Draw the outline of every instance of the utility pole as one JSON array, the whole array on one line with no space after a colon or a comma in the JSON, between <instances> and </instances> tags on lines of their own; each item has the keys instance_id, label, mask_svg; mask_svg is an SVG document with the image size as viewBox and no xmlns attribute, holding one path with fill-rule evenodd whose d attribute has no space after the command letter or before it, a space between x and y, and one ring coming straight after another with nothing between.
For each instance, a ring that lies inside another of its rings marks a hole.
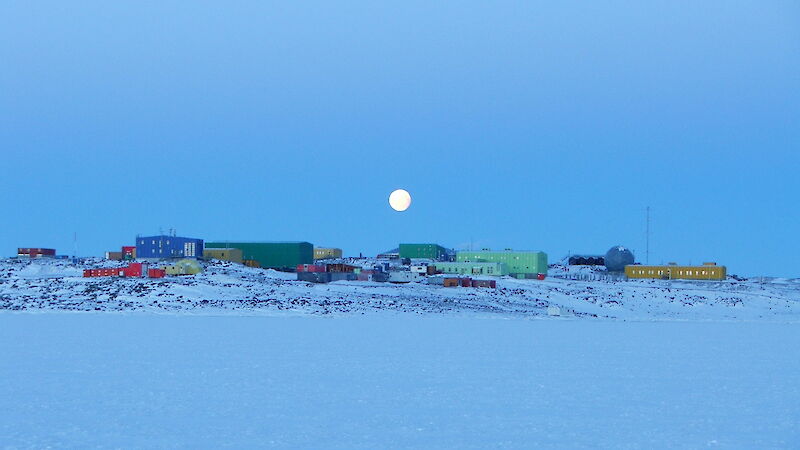
<instances>
[{"instance_id":1,"label":"utility pole","mask_svg":"<svg viewBox=\"0 0 800 450\"><path fill-rule=\"evenodd\" d=\"M645 262L648 266L649 264L649 251L650 229L650 208L648 205L646 208L646 258Z\"/></svg>"}]
</instances>

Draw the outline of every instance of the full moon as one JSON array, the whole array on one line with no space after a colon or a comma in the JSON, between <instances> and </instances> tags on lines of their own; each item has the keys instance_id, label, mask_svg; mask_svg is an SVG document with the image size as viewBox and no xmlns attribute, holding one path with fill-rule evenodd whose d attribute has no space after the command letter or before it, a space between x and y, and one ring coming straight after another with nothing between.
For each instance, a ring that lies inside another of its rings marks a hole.
<instances>
[{"instance_id":1,"label":"full moon","mask_svg":"<svg viewBox=\"0 0 800 450\"><path fill-rule=\"evenodd\" d=\"M406 210L410 207L411 203L411 197L409 193L405 190L401 189L397 189L390 194L389 199L389 203L392 208L397 211L401 212Z\"/></svg>"}]
</instances>

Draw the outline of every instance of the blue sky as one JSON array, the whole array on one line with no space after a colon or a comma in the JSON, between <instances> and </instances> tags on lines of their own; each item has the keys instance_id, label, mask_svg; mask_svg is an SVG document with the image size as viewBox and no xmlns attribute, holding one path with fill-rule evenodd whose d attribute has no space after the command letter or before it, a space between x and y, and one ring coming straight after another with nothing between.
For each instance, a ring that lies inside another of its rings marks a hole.
<instances>
[{"instance_id":1,"label":"blue sky","mask_svg":"<svg viewBox=\"0 0 800 450\"><path fill-rule=\"evenodd\" d=\"M13 255L17 246L53 247L70 254L75 231L80 253L98 255L161 229L176 228L179 234L209 239L300 240L343 248L346 254L373 254L405 242L438 242L444 245L545 250L553 262L570 252L601 253L616 243L626 245L644 260L646 206L652 207L650 262L696 263L711 260L728 265L730 272L749 275L799 276L786 256L799 253L798 170L800 163L800 5L796 2L480 2L82 2L4 2L0 8L0 135L2 166L0 253ZM392 213L387 204L388 193L399 186L411 191L415 202L406 213Z\"/></svg>"}]
</instances>

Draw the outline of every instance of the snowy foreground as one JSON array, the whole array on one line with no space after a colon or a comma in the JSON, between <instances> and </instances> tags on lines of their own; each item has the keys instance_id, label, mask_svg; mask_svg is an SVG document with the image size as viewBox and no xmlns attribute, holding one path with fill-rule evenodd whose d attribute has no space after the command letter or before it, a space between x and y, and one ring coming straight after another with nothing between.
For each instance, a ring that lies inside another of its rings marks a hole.
<instances>
[{"instance_id":1,"label":"snowy foreground","mask_svg":"<svg viewBox=\"0 0 800 450\"><path fill-rule=\"evenodd\" d=\"M96 259L78 268L59 261L31 261L0 260L0 310L21 311L63 310L78 311L144 311L160 313L279 315L293 314L346 315L393 311L398 312L481 315L528 318L545 315L555 307L562 313L588 319L603 318L634 320L748 320L782 322L800 322L800 279L705 281L576 281L551 277L544 281L503 278L498 281L498 289L452 288L415 283L403 285L352 281L319 285L296 281L295 275L219 262L208 264L204 273L196 276L158 279L82 278L82 269L120 264Z\"/></svg>"},{"instance_id":2,"label":"snowy foreground","mask_svg":"<svg viewBox=\"0 0 800 450\"><path fill-rule=\"evenodd\" d=\"M500 279L497 290L356 282L316 285L292 280L294 275L221 263L210 264L201 276L159 279L81 278L81 269L60 261L0 261L0 448L242 448L265 447L318 448L581 448L800 448L800 281L787 279L708 282L529 280ZM94 260L87 267L110 264Z\"/></svg>"},{"instance_id":3,"label":"snowy foreground","mask_svg":"<svg viewBox=\"0 0 800 450\"><path fill-rule=\"evenodd\" d=\"M641 322L547 319L533 320L437 315L393 314L329 317L202 316L181 314L120 313L5 313L0 316L0 448L107 448L222 447L382 448L591 447L636 448L797 448L800 444L800 334L796 325L759 322Z\"/></svg>"}]
</instances>

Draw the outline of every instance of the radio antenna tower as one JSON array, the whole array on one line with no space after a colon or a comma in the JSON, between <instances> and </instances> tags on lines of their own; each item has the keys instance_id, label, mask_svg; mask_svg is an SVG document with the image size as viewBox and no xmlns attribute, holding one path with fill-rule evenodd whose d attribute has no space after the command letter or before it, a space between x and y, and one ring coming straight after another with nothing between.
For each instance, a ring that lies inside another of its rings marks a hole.
<instances>
[{"instance_id":1,"label":"radio antenna tower","mask_svg":"<svg viewBox=\"0 0 800 450\"><path fill-rule=\"evenodd\" d=\"M650 208L648 205L646 208L646 254L645 263L649 265L649 251L650 229Z\"/></svg>"}]
</instances>

